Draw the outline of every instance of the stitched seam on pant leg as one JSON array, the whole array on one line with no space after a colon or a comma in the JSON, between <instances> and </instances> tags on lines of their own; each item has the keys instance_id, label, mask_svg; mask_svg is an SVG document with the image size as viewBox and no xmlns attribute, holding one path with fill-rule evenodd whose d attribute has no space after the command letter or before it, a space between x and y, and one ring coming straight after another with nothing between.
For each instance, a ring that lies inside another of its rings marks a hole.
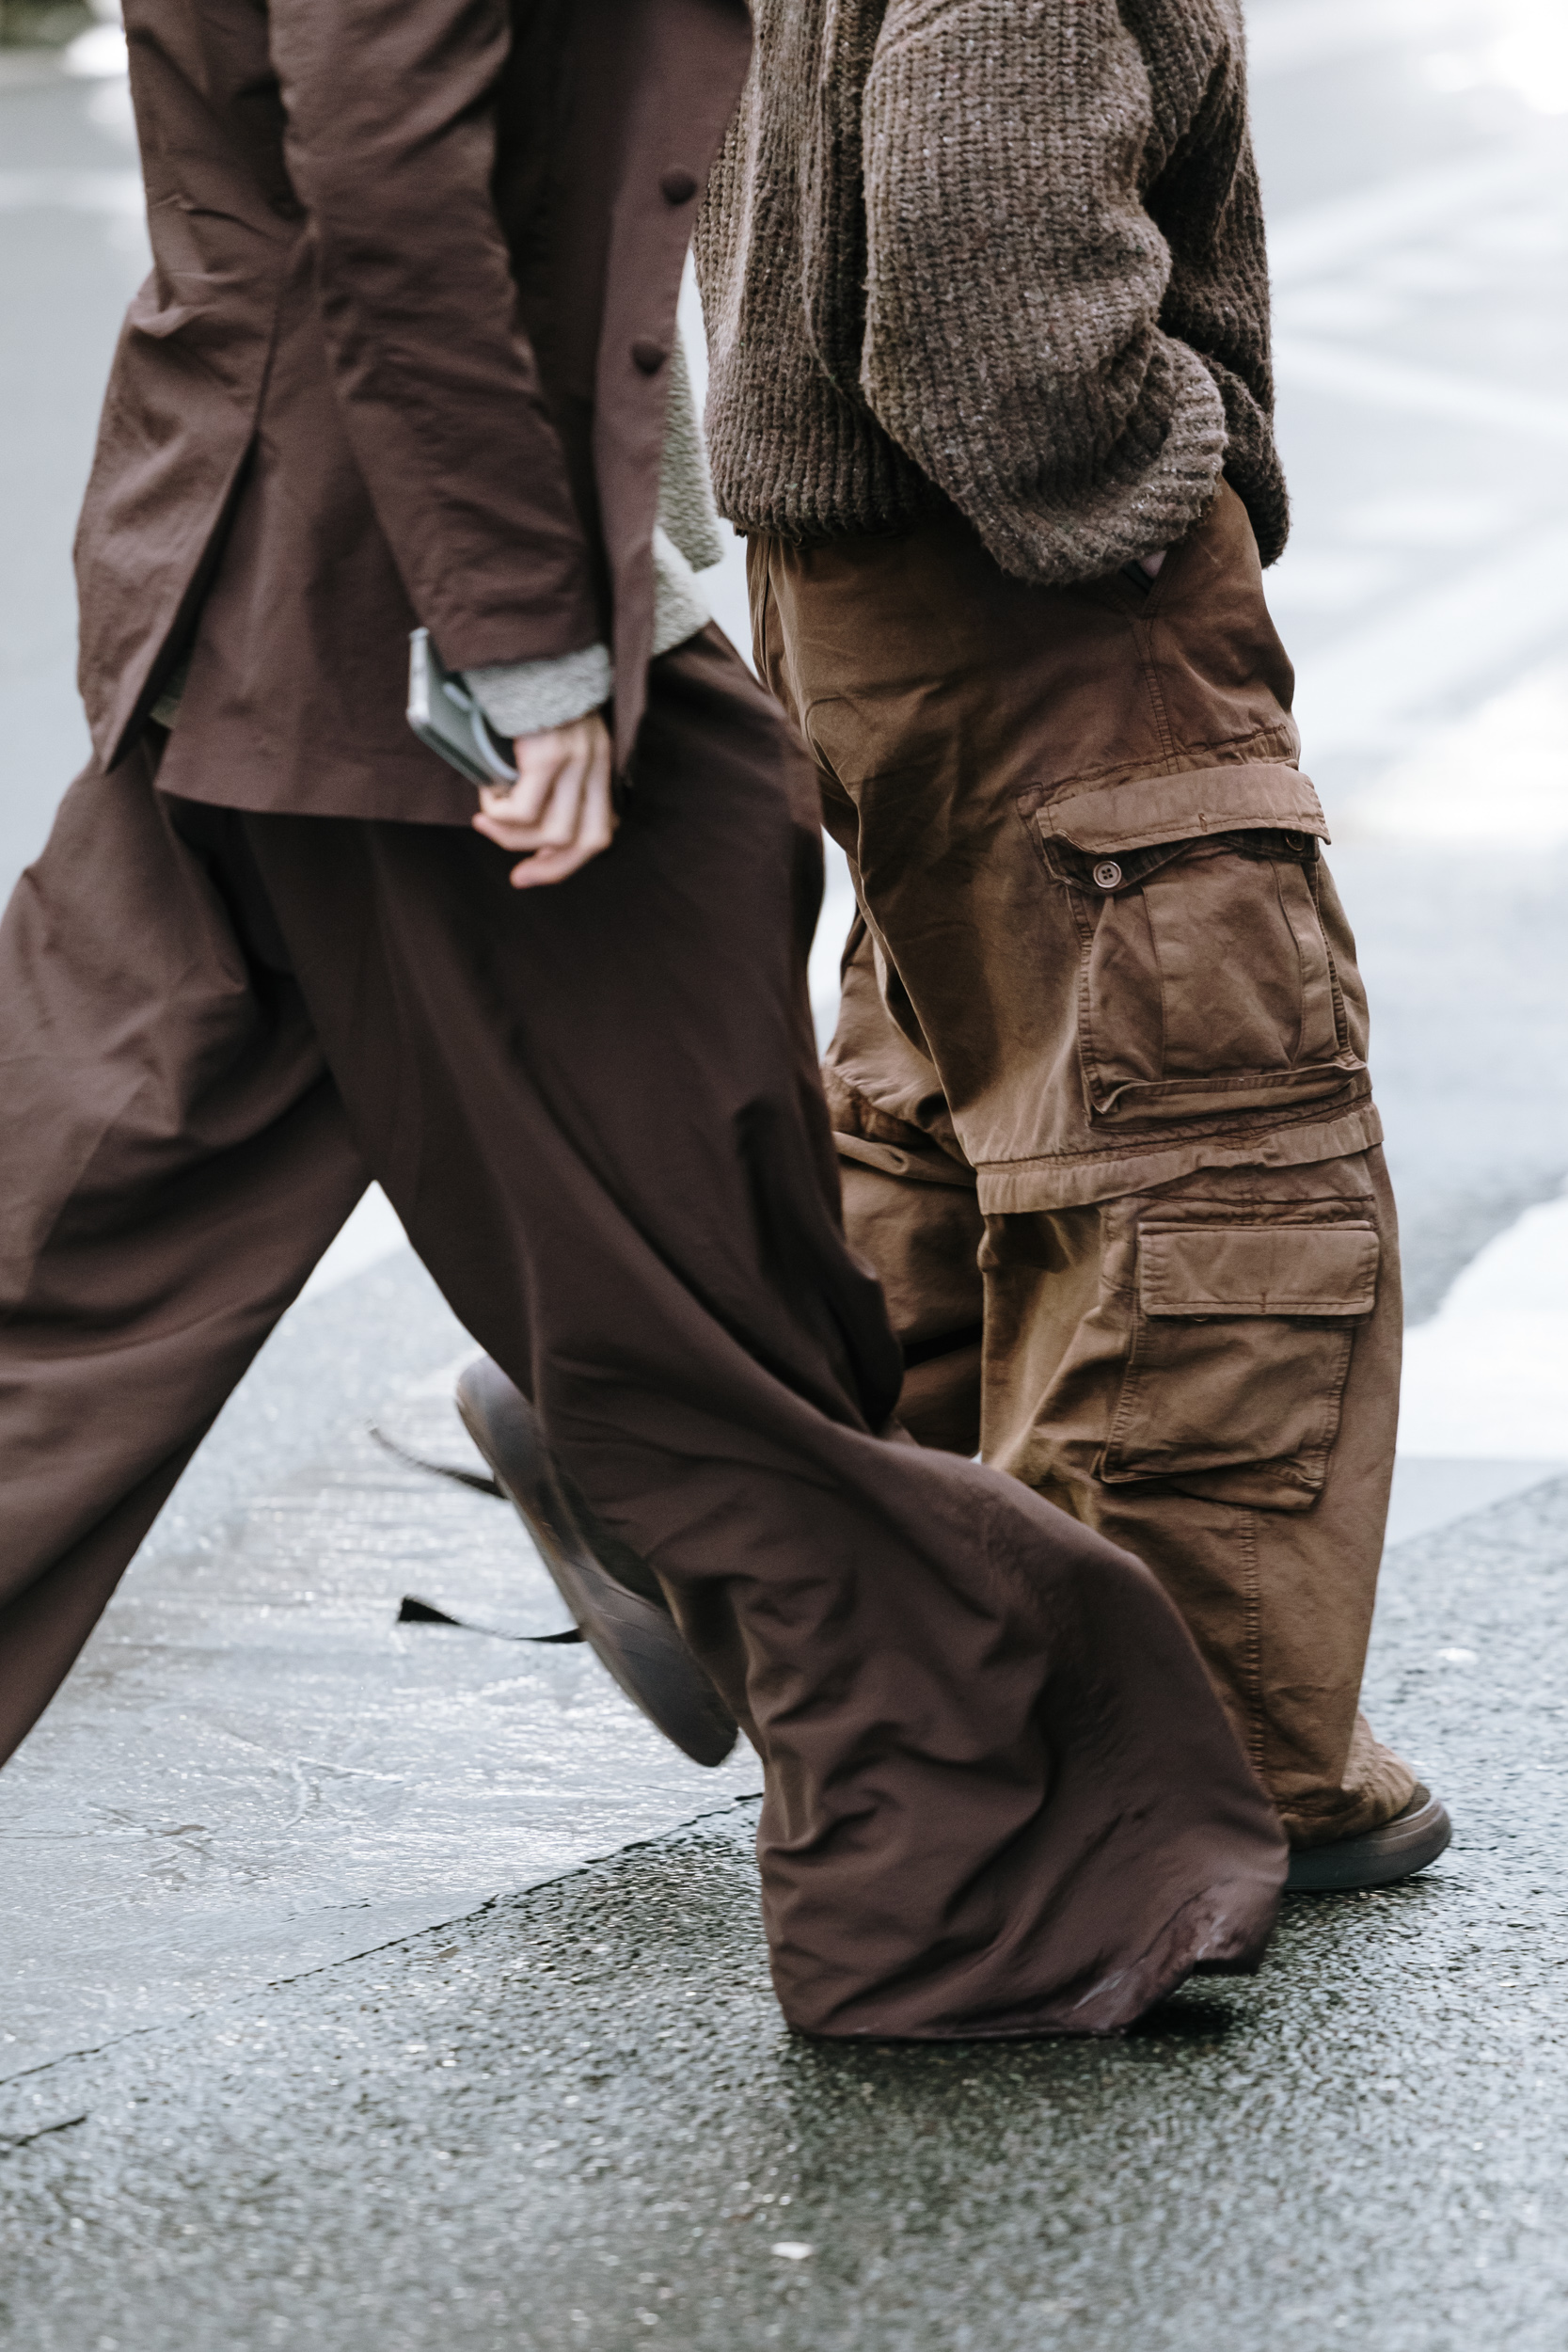
<instances>
[{"instance_id":1,"label":"stitched seam on pant leg","mask_svg":"<svg viewBox=\"0 0 1568 2352\"><path fill-rule=\"evenodd\" d=\"M1163 756L1167 762L1176 756L1175 738L1152 655L1148 624L1140 617L1130 622L1140 664L1161 738Z\"/></svg>"},{"instance_id":2,"label":"stitched seam on pant leg","mask_svg":"<svg viewBox=\"0 0 1568 2352\"><path fill-rule=\"evenodd\" d=\"M1256 1512L1248 1507L1242 1512L1241 1527L1246 1563L1246 1629L1243 1645L1249 1697L1248 1759L1261 1777L1263 1772L1265 1711L1263 1708L1260 1645L1260 1582L1258 1559Z\"/></svg>"}]
</instances>

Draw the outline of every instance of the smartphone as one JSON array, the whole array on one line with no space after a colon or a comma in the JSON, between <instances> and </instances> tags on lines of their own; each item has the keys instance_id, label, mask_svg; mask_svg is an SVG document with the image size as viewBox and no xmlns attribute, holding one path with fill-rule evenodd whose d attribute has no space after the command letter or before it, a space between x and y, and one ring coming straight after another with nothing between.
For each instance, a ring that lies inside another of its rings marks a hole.
<instances>
[{"instance_id":1,"label":"smartphone","mask_svg":"<svg viewBox=\"0 0 1568 2352\"><path fill-rule=\"evenodd\" d=\"M419 739L475 785L515 782L517 772L470 691L445 669L426 628L419 628L411 633L407 720Z\"/></svg>"}]
</instances>

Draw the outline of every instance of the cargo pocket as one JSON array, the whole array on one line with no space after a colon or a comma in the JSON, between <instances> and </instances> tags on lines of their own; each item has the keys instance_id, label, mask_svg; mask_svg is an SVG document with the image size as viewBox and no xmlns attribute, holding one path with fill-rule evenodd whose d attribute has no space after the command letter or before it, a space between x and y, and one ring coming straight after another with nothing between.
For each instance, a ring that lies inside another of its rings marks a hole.
<instances>
[{"instance_id":1,"label":"cargo pocket","mask_svg":"<svg viewBox=\"0 0 1568 2352\"><path fill-rule=\"evenodd\" d=\"M1068 894L1080 941L1079 1038L1085 1088L1092 1116L1106 1122L1165 1121L1294 1104L1338 1091L1365 1066L1351 1035L1342 990L1320 910L1319 841L1328 836L1316 793L1295 769L1270 763L1242 763L1185 773L1021 796L1020 810L1035 832L1048 870Z\"/></svg>"},{"instance_id":2,"label":"cargo pocket","mask_svg":"<svg viewBox=\"0 0 1568 2352\"><path fill-rule=\"evenodd\" d=\"M1109 1486L1160 1478L1188 1492L1285 1510L1307 1510L1322 1487L1337 1434L1355 1328L1373 1312L1380 1241L1370 1223L1163 1225L1151 1220L1138 1226L1135 1310L1129 1361L1099 1477Z\"/></svg>"}]
</instances>

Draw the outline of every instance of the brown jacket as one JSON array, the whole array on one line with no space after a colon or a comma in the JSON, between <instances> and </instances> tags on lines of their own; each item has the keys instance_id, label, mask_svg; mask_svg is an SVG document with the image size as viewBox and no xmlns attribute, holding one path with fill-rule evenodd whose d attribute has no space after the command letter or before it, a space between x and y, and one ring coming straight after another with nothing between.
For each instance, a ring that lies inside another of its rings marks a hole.
<instances>
[{"instance_id":1,"label":"brown jacket","mask_svg":"<svg viewBox=\"0 0 1568 2352\"><path fill-rule=\"evenodd\" d=\"M558 656L610 635L619 686L614 724L623 762L638 729L652 623L652 557L669 353L692 207L744 79L751 34L743 0L127 0L126 21L155 268L131 306L116 358L78 538L82 689L101 760L121 758L196 629L190 675L160 779L172 790L244 808L467 822L473 791L413 738L404 721L408 628L423 621L451 667Z\"/></svg>"}]
</instances>

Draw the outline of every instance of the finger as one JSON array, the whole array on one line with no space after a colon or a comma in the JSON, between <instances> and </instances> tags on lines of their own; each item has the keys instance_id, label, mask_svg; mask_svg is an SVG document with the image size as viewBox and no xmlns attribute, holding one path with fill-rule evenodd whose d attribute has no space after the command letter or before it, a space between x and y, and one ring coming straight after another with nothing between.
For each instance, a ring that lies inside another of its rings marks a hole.
<instances>
[{"instance_id":1,"label":"finger","mask_svg":"<svg viewBox=\"0 0 1568 2352\"><path fill-rule=\"evenodd\" d=\"M569 846L577 833L581 797L575 786L570 770L558 780L556 787L540 817L530 824L504 811L481 811L470 819L474 828L501 848L514 850L531 850L546 846Z\"/></svg>"},{"instance_id":2,"label":"finger","mask_svg":"<svg viewBox=\"0 0 1568 2352\"><path fill-rule=\"evenodd\" d=\"M593 762L585 789L582 812L578 830L578 840L594 855L610 847L618 821L613 802L611 762L608 743L603 755Z\"/></svg>"},{"instance_id":3,"label":"finger","mask_svg":"<svg viewBox=\"0 0 1568 2352\"><path fill-rule=\"evenodd\" d=\"M528 825L538 823L556 783L559 771L568 755L554 737L546 741L522 738L515 745L517 778L511 786L486 785L480 786L481 805L485 814Z\"/></svg>"},{"instance_id":4,"label":"finger","mask_svg":"<svg viewBox=\"0 0 1568 2352\"><path fill-rule=\"evenodd\" d=\"M541 828L492 817L481 812L470 819L473 829L498 847L508 851L529 851L541 845Z\"/></svg>"},{"instance_id":5,"label":"finger","mask_svg":"<svg viewBox=\"0 0 1568 2352\"><path fill-rule=\"evenodd\" d=\"M545 848L513 868L510 878L513 887L521 890L559 883L577 872L598 852L594 849L575 846L569 849Z\"/></svg>"},{"instance_id":6,"label":"finger","mask_svg":"<svg viewBox=\"0 0 1568 2352\"><path fill-rule=\"evenodd\" d=\"M586 787L589 763L584 757L577 757L560 771L540 828L541 848L569 849L576 842Z\"/></svg>"},{"instance_id":7,"label":"finger","mask_svg":"<svg viewBox=\"0 0 1568 2352\"><path fill-rule=\"evenodd\" d=\"M567 848L546 847L513 869L510 879L515 888L525 889L546 885L565 880L611 845L617 822L607 787L597 806L587 810L575 842Z\"/></svg>"}]
</instances>

